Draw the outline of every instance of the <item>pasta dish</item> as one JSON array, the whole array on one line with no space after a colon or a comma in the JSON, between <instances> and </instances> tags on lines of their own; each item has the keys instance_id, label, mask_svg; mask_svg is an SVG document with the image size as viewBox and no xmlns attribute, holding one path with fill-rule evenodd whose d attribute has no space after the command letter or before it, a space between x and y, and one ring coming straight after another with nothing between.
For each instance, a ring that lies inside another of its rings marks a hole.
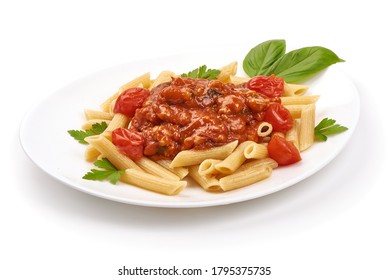
<instances>
[{"instance_id":1,"label":"pasta dish","mask_svg":"<svg viewBox=\"0 0 389 280\"><path fill-rule=\"evenodd\" d=\"M85 109L85 115L87 120L83 127L88 132L97 124L106 123L104 131L84 137L87 144L85 159L102 168L108 168L97 161L106 160L109 164L108 173L112 180L113 173L122 182L167 195L175 195L181 192L187 184L186 177L194 179L205 191L222 192L240 188L268 178L274 169L281 165L289 165L301 160L300 152L310 147L314 141L315 104L320 96L304 95L308 88L303 85L286 83L283 79L272 75L249 78L236 76L237 63L233 62L219 69L214 79L194 78L178 75L170 71L162 71L155 79L151 79L150 73L146 73L121 86L118 91L102 103L99 110ZM93 169L94 173L86 174L85 179L100 180L104 171Z\"/></svg>"}]
</instances>

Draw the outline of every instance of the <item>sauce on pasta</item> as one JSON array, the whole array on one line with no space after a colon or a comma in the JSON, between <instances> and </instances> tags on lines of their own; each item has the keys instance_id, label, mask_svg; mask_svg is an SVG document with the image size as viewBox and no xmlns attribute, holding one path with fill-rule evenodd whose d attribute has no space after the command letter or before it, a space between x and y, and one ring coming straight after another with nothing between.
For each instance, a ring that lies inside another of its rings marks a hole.
<instances>
[{"instance_id":1,"label":"sauce on pasta","mask_svg":"<svg viewBox=\"0 0 389 280\"><path fill-rule=\"evenodd\" d=\"M246 83L239 85L221 82L217 80L196 79L176 77L170 82L161 84L154 88L143 103L142 107L137 109L132 119L129 129L133 129L141 133L144 138L144 147L143 154L154 159L172 159L180 150L195 149L206 149L227 144L238 139L239 143L248 140L258 142L262 141L257 133L258 127L263 120L269 105L275 103L280 103L280 97L270 98L248 88Z\"/></svg>"}]
</instances>

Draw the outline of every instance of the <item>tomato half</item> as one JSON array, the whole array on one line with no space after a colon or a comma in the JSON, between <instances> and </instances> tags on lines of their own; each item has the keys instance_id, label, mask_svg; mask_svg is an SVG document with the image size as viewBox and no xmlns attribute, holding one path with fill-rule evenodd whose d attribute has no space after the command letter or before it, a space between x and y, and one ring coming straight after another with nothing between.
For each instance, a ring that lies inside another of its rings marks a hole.
<instances>
[{"instance_id":1,"label":"tomato half","mask_svg":"<svg viewBox=\"0 0 389 280\"><path fill-rule=\"evenodd\" d=\"M273 159L280 165L287 165L292 164L301 160L301 158L300 154L298 150L293 143L280 136L276 135L274 135L269 142L267 147L269 155L269 157Z\"/></svg>"},{"instance_id":2,"label":"tomato half","mask_svg":"<svg viewBox=\"0 0 389 280\"><path fill-rule=\"evenodd\" d=\"M276 76L274 75L270 75L272 76L256 76L249 80L246 86L250 89L260 93L270 98L277 97L279 97L283 94L284 90L284 79Z\"/></svg>"},{"instance_id":3,"label":"tomato half","mask_svg":"<svg viewBox=\"0 0 389 280\"><path fill-rule=\"evenodd\" d=\"M112 133L112 142L121 152L129 157L133 160L139 160L143 156L144 144L144 139L143 135L139 132L133 129L121 128L116 128Z\"/></svg>"},{"instance_id":4,"label":"tomato half","mask_svg":"<svg viewBox=\"0 0 389 280\"><path fill-rule=\"evenodd\" d=\"M133 117L135 113L136 109L140 108L145 100L150 94L150 91L144 88L136 87L134 88L130 88L121 93L117 99L114 108L114 113L120 113L125 115L129 117Z\"/></svg>"},{"instance_id":5,"label":"tomato half","mask_svg":"<svg viewBox=\"0 0 389 280\"><path fill-rule=\"evenodd\" d=\"M293 126L293 119L289 111L282 105L278 103L271 103L267 109L266 109L263 120L270 123L273 127L273 131L279 132L283 132L284 133L290 130Z\"/></svg>"}]
</instances>

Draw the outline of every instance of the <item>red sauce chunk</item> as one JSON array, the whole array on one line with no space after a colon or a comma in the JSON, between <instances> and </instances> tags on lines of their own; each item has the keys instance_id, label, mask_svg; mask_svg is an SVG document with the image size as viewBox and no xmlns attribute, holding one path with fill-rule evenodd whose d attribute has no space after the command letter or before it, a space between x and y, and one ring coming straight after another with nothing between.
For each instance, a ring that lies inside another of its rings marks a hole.
<instances>
[{"instance_id":1,"label":"red sauce chunk","mask_svg":"<svg viewBox=\"0 0 389 280\"><path fill-rule=\"evenodd\" d=\"M154 159L172 159L180 150L195 149L206 149L227 144L235 140L242 142L248 140L258 142L262 141L257 134L258 127L265 117L265 113L271 104L280 103L280 97L269 98L262 94L248 88L246 84L236 85L213 80L185 78L177 77L170 82L161 84L153 89L143 103L142 107L137 109L131 123L130 128L142 133L144 140L144 147L143 154Z\"/></svg>"}]
</instances>

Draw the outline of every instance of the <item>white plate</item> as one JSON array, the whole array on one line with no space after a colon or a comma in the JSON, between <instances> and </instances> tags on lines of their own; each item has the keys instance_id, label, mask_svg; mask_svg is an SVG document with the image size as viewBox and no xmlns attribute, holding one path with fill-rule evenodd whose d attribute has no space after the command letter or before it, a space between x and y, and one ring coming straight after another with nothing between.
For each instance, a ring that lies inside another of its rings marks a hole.
<instances>
[{"instance_id":1,"label":"white plate","mask_svg":"<svg viewBox=\"0 0 389 280\"><path fill-rule=\"evenodd\" d=\"M308 150L302 153L302 161L294 165L275 169L270 179L234 191L215 194L206 192L192 182L177 196L172 197L163 195L120 183L113 185L108 182L100 182L84 180L82 176L94 166L84 161L84 154L85 146L78 143L68 135L67 130L74 129L79 129L84 121L83 112L84 108L98 109L101 102L115 92L119 86L139 75L149 71L154 78L161 70L171 70L177 73L183 73L204 64L211 68L217 68L227 64L232 61L243 61L246 51L213 52L204 53L180 55L133 62L101 71L72 83L59 90L31 109L24 118L20 128L20 137L23 148L29 157L45 172L62 182L76 189L99 197L130 204L160 207L201 207L228 204L248 200L279 191L296 183L310 176L322 168L338 155L350 138L358 120L359 112L359 99L357 90L352 83L340 69L338 65L334 65L308 83L310 87L310 94L322 95L317 104L317 122L326 117L334 118L340 123L348 127L348 131L330 138L327 142L316 144Z\"/></svg>"}]
</instances>

